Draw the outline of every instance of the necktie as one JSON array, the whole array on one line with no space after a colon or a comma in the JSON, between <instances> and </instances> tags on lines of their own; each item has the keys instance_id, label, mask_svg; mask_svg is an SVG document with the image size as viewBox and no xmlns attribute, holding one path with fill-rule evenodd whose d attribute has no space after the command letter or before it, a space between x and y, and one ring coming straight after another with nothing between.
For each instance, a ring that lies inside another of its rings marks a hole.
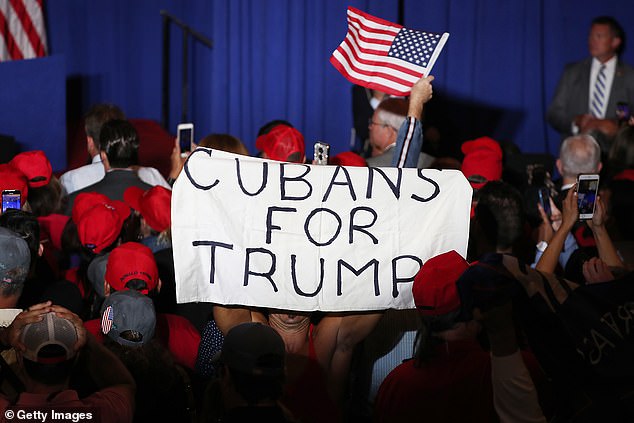
<instances>
[{"instance_id":1,"label":"necktie","mask_svg":"<svg viewBox=\"0 0 634 423\"><path fill-rule=\"evenodd\" d=\"M603 113L606 96L605 90L606 86L605 84L606 80L605 69L606 65L601 65L600 69L595 82L593 96L591 104L591 112L595 118L603 118Z\"/></svg>"}]
</instances>

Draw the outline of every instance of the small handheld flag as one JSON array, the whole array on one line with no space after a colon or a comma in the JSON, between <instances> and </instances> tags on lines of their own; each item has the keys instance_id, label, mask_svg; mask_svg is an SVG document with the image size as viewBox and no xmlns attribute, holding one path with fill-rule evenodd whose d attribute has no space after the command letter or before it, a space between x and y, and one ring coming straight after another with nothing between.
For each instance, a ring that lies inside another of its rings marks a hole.
<instances>
[{"instance_id":1,"label":"small handheld flag","mask_svg":"<svg viewBox=\"0 0 634 423\"><path fill-rule=\"evenodd\" d=\"M437 33L413 30L370 15L352 7L347 8L348 31L344 40L332 54L330 61L339 72L351 82L365 87L379 90L392 95L405 96L411 92L411 86L424 75L428 76L449 36L449 33Z\"/></svg>"}]
</instances>

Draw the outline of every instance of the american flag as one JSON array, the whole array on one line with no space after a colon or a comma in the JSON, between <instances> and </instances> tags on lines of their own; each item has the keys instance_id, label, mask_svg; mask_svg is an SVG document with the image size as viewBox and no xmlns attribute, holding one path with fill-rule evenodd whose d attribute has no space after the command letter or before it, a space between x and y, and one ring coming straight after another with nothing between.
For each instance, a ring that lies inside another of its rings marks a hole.
<instances>
[{"instance_id":1,"label":"american flag","mask_svg":"<svg viewBox=\"0 0 634 423\"><path fill-rule=\"evenodd\" d=\"M337 70L353 83L366 87L379 90L392 95L405 96L411 92L411 86L424 75L429 75L434 64L449 37L449 33L437 33L412 30L368 14L352 7L347 8L348 31L344 40L332 54L330 61Z\"/></svg>"},{"instance_id":2,"label":"american flag","mask_svg":"<svg viewBox=\"0 0 634 423\"><path fill-rule=\"evenodd\" d=\"M47 44L43 12L43 0L0 0L0 62L4 61L26 59L44 56L47 54Z\"/></svg>"},{"instance_id":3,"label":"american flag","mask_svg":"<svg viewBox=\"0 0 634 423\"><path fill-rule=\"evenodd\" d=\"M101 325L102 331L104 334L108 334L111 329L113 321L113 313L112 306L108 306L104 311L102 317Z\"/></svg>"}]
</instances>

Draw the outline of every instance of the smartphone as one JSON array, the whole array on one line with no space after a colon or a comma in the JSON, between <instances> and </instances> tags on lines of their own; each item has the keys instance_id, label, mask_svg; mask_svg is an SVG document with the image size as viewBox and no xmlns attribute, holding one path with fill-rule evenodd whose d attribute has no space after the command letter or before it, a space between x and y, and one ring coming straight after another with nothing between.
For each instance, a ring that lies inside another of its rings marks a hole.
<instances>
[{"instance_id":1,"label":"smartphone","mask_svg":"<svg viewBox=\"0 0 634 423\"><path fill-rule=\"evenodd\" d=\"M21 190L2 190L2 213L11 208L16 209L21 209Z\"/></svg>"},{"instance_id":2,"label":"smartphone","mask_svg":"<svg viewBox=\"0 0 634 423\"><path fill-rule=\"evenodd\" d=\"M547 187L543 187L538 190L539 201L544 211L548 217L550 217L552 213L550 202L550 191Z\"/></svg>"},{"instance_id":3,"label":"smartphone","mask_svg":"<svg viewBox=\"0 0 634 423\"><path fill-rule=\"evenodd\" d=\"M577 179L577 198L579 214L579 219L592 219L594 213L599 184L599 174L580 174Z\"/></svg>"},{"instance_id":4,"label":"smartphone","mask_svg":"<svg viewBox=\"0 0 634 423\"><path fill-rule=\"evenodd\" d=\"M194 130L193 123L182 123L177 126L177 138L180 148L182 155L185 155L192 150L193 144L194 134Z\"/></svg>"},{"instance_id":5,"label":"smartphone","mask_svg":"<svg viewBox=\"0 0 634 423\"><path fill-rule=\"evenodd\" d=\"M316 164L321 165L327 165L328 161L330 145L326 143L318 141L314 145L314 159Z\"/></svg>"},{"instance_id":6,"label":"smartphone","mask_svg":"<svg viewBox=\"0 0 634 423\"><path fill-rule=\"evenodd\" d=\"M616 112L617 118L620 121L628 121L631 115L631 113L629 105L627 102L617 102L616 108Z\"/></svg>"}]
</instances>

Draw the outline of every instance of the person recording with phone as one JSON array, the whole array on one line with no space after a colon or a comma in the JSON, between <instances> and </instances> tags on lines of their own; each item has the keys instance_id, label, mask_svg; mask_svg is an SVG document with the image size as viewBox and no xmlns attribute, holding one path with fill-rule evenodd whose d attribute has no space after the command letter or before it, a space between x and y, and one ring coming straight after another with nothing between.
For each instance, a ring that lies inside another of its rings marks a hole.
<instances>
[{"instance_id":1,"label":"person recording with phone","mask_svg":"<svg viewBox=\"0 0 634 423\"><path fill-rule=\"evenodd\" d=\"M27 199L28 191L28 182L25 175L11 164L0 164L0 191L2 195L2 207L0 211L0 215L8 209L21 209L24 207L28 207Z\"/></svg>"},{"instance_id":2,"label":"person recording with phone","mask_svg":"<svg viewBox=\"0 0 634 423\"><path fill-rule=\"evenodd\" d=\"M582 186L585 177L592 177L596 176L593 194L578 192L579 185L575 184L567 193L562 205L561 220L559 227L553 234L548 244L536 262L535 269L543 272L554 273L560 256L570 232L579 221L580 209L585 212L592 210L592 213L586 213L586 223L591 230L595 241L600 261L611 269L621 269L625 267L609 235L605 225L606 221L606 208L601 198L598 194L598 175L579 175ZM583 265L583 273L587 283L606 281L595 279L598 267L603 266L596 259L586 261ZM580 204L579 199L581 195L591 196L595 199L594 204L591 208L586 204ZM548 225L548 218L541 209L544 225ZM602 274L601 279L606 278ZM573 250L567 253L572 254Z\"/></svg>"},{"instance_id":3,"label":"person recording with phone","mask_svg":"<svg viewBox=\"0 0 634 423\"><path fill-rule=\"evenodd\" d=\"M538 262L551 241L552 236L560 227L562 223L562 204L569 190L576 185L578 174L597 174L601 171L602 167L600 146L592 136L583 134L568 137L561 144L559 156L556 162L557 170L561 176L559 192L555 198L543 198L550 205L551 211L550 216L541 203L537 205L542 221L538 230L535 259L533 266ZM594 245L594 240L591 234L585 232L586 226L574 222L574 228L567 232L558 260L562 268L565 268L570 256L580 246Z\"/></svg>"},{"instance_id":4,"label":"person recording with phone","mask_svg":"<svg viewBox=\"0 0 634 423\"><path fill-rule=\"evenodd\" d=\"M172 186L180 174L189 154L199 146L233 153L242 155L249 156L249 151L241 140L229 134L213 133L207 135L200 140L197 144L193 142L193 124L187 124L192 126L191 132L187 134L188 130L185 127L185 137L180 137L182 128L179 124L177 132L178 134L170 157L171 167L167 181Z\"/></svg>"}]
</instances>

